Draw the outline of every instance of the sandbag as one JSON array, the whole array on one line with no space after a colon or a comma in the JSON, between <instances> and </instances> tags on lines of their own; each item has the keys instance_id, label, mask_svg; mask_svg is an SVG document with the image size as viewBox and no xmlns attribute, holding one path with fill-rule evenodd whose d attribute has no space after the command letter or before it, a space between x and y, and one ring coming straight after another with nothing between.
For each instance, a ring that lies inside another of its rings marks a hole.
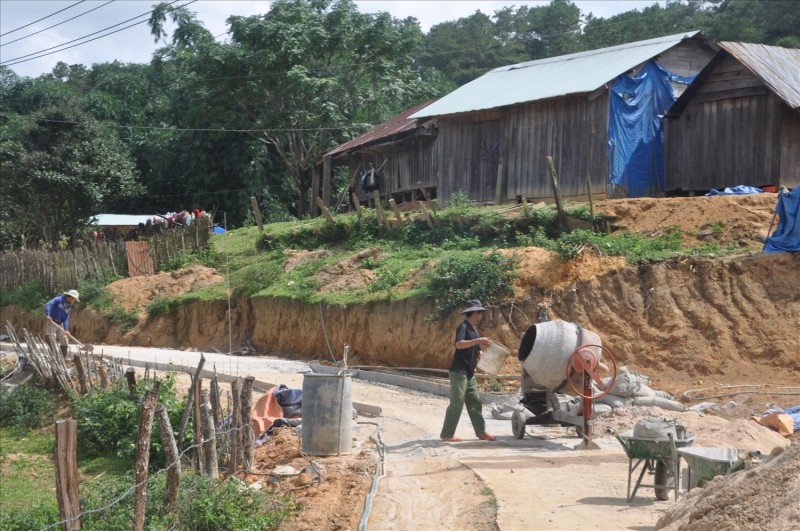
<instances>
[{"instance_id":1,"label":"sandbag","mask_svg":"<svg viewBox=\"0 0 800 531\"><path fill-rule=\"evenodd\" d=\"M685 427L677 425L676 421L672 419L667 419L650 416L638 421L634 427L633 432L633 436L637 438L666 439L671 434L674 439L678 439L678 432L685 433Z\"/></svg>"},{"instance_id":2,"label":"sandbag","mask_svg":"<svg viewBox=\"0 0 800 531\"><path fill-rule=\"evenodd\" d=\"M610 392L615 395L625 397L640 396L642 386L648 386L651 380L645 376L630 370L626 367L621 367L618 372L614 385ZM610 382L610 376L603 380L607 386ZM652 396L651 391L648 387L647 396Z\"/></svg>"},{"instance_id":3,"label":"sandbag","mask_svg":"<svg viewBox=\"0 0 800 531\"><path fill-rule=\"evenodd\" d=\"M666 410L675 411L684 411L685 409L683 405L676 401L658 397L656 395L651 397L635 397L633 400L633 405L645 407L658 407Z\"/></svg>"},{"instance_id":4,"label":"sandbag","mask_svg":"<svg viewBox=\"0 0 800 531\"><path fill-rule=\"evenodd\" d=\"M603 396L593 400L593 403L605 404L614 408L628 407L632 405L633 402L632 399L619 396L612 394L607 394Z\"/></svg>"}]
</instances>

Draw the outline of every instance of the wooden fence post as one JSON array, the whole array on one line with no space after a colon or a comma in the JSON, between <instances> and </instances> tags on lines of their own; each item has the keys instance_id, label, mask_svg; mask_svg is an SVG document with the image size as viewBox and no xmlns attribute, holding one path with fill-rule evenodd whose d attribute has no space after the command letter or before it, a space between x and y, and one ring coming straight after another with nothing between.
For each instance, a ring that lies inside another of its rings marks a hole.
<instances>
[{"instance_id":1,"label":"wooden fence post","mask_svg":"<svg viewBox=\"0 0 800 531\"><path fill-rule=\"evenodd\" d=\"M158 396L157 390L151 390L146 392L141 404L136 447L135 476L135 497L133 530L138 531L143 531L145 515L147 490L147 482L149 462L150 445L154 412Z\"/></svg>"},{"instance_id":2,"label":"wooden fence post","mask_svg":"<svg viewBox=\"0 0 800 531\"><path fill-rule=\"evenodd\" d=\"M168 465L165 495L165 503L170 509L175 509L177 502L181 478L181 466L180 457L168 414L168 412L164 406L159 404L154 412L156 414Z\"/></svg>"},{"instance_id":3,"label":"wooden fence post","mask_svg":"<svg viewBox=\"0 0 800 531\"><path fill-rule=\"evenodd\" d=\"M127 383L128 388L131 399L135 401L138 400L136 389L136 379L135 368L129 367L126 371L125 376Z\"/></svg>"},{"instance_id":4,"label":"wooden fence post","mask_svg":"<svg viewBox=\"0 0 800 531\"><path fill-rule=\"evenodd\" d=\"M362 211L360 201L357 193L354 191L353 193L352 191L352 196L353 202L356 208L357 216L358 220L361 221L362 217Z\"/></svg>"},{"instance_id":5,"label":"wooden fence post","mask_svg":"<svg viewBox=\"0 0 800 531\"><path fill-rule=\"evenodd\" d=\"M252 414L252 394L255 377L249 376L245 378L241 393L241 412L243 463L244 470L249 472L253 463L254 444L255 436L253 432L251 420Z\"/></svg>"},{"instance_id":6,"label":"wooden fence post","mask_svg":"<svg viewBox=\"0 0 800 531\"><path fill-rule=\"evenodd\" d=\"M263 232L263 224L261 215L259 207L256 199L254 196L250 196L250 201L253 208L258 227L260 232Z\"/></svg>"},{"instance_id":7,"label":"wooden fence post","mask_svg":"<svg viewBox=\"0 0 800 531\"><path fill-rule=\"evenodd\" d=\"M322 199L318 197L315 197L314 201L321 211L326 219L328 223L332 224L334 223L334 219Z\"/></svg>"},{"instance_id":8,"label":"wooden fence post","mask_svg":"<svg viewBox=\"0 0 800 531\"><path fill-rule=\"evenodd\" d=\"M100 384L103 389L107 389L110 384L109 382L108 369L105 364L101 362L98 366L98 371L100 382Z\"/></svg>"},{"instance_id":9,"label":"wooden fence post","mask_svg":"<svg viewBox=\"0 0 800 531\"><path fill-rule=\"evenodd\" d=\"M202 384L202 376L194 382L193 392L194 390L194 418L195 422L194 427L194 452L196 469L199 475L203 473L204 458L203 460L204 447L202 443L203 439L203 421L201 408L202 404L201 400Z\"/></svg>"},{"instance_id":10,"label":"wooden fence post","mask_svg":"<svg viewBox=\"0 0 800 531\"><path fill-rule=\"evenodd\" d=\"M242 444L241 421L241 378L236 378L231 384L232 406L232 426L231 437L230 474L235 475L239 468L239 466L242 461Z\"/></svg>"},{"instance_id":11,"label":"wooden fence post","mask_svg":"<svg viewBox=\"0 0 800 531\"><path fill-rule=\"evenodd\" d=\"M566 217L563 208L560 189L557 175L552 156L547 156L546 159L550 173L558 215L560 230L566 230Z\"/></svg>"},{"instance_id":12,"label":"wooden fence post","mask_svg":"<svg viewBox=\"0 0 800 531\"><path fill-rule=\"evenodd\" d=\"M88 390L86 376L81 358L79 354L75 354L73 357L73 362L76 369L77 374L80 387L80 393L83 395L87 394Z\"/></svg>"},{"instance_id":13,"label":"wooden fence post","mask_svg":"<svg viewBox=\"0 0 800 531\"><path fill-rule=\"evenodd\" d=\"M55 424L56 454L56 491L62 531L71 531L81 529L81 514L79 496L79 480L77 462L77 424L74 419L57 420Z\"/></svg>"},{"instance_id":14,"label":"wooden fence post","mask_svg":"<svg viewBox=\"0 0 800 531\"><path fill-rule=\"evenodd\" d=\"M205 462L204 465L206 475L213 479L218 479L219 475L218 468L216 442L216 426L214 422L210 400L209 390L202 390L202 408L203 436L203 441Z\"/></svg>"},{"instance_id":15,"label":"wooden fence post","mask_svg":"<svg viewBox=\"0 0 800 531\"><path fill-rule=\"evenodd\" d=\"M406 223L402 215L397 206L396 202L394 198L389 198L389 204L391 209L395 215L398 221L398 225L401 227Z\"/></svg>"},{"instance_id":16,"label":"wooden fence post","mask_svg":"<svg viewBox=\"0 0 800 531\"><path fill-rule=\"evenodd\" d=\"M185 432L193 406L195 397L194 390L195 383L200 377L201 372L205 362L205 357L201 353L201 357L192 379L192 383L187 393L187 403L183 413L179 430L178 444L179 448L183 447L185 436Z\"/></svg>"},{"instance_id":17,"label":"wooden fence post","mask_svg":"<svg viewBox=\"0 0 800 531\"><path fill-rule=\"evenodd\" d=\"M219 391L219 384L216 372L210 382L210 387L212 412L215 428L220 428L222 418Z\"/></svg>"}]
</instances>

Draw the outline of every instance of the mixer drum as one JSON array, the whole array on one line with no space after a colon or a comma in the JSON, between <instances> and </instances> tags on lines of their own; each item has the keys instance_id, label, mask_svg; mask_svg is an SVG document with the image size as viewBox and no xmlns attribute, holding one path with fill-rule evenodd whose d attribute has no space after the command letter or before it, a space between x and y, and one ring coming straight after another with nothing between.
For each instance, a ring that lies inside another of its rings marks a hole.
<instances>
[{"instance_id":1,"label":"mixer drum","mask_svg":"<svg viewBox=\"0 0 800 531\"><path fill-rule=\"evenodd\" d=\"M589 344L594 345L601 345L601 339L597 333L583 328L577 324L560 320L555 320L532 325L524 335L519 348L519 356L523 372L523 392L536 389L545 391L562 392L566 390L563 386L566 382L566 369L570 356L581 346ZM602 350L598 348L591 348L599 362L602 357Z\"/></svg>"}]
</instances>

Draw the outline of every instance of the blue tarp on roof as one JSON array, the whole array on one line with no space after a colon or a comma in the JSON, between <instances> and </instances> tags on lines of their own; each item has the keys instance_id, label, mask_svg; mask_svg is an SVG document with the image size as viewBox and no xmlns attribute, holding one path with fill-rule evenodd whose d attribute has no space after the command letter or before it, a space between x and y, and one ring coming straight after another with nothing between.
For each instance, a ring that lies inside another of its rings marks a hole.
<instances>
[{"instance_id":1,"label":"blue tarp on roof","mask_svg":"<svg viewBox=\"0 0 800 531\"><path fill-rule=\"evenodd\" d=\"M610 110L608 146L609 175L608 190L609 196L620 195L616 192L621 189L627 197L637 197L652 196L664 190L664 156L663 117L676 100L670 81L689 84L695 79L675 75L653 61L649 61L636 76L620 75L612 85L610 93Z\"/></svg>"},{"instance_id":2,"label":"blue tarp on roof","mask_svg":"<svg viewBox=\"0 0 800 531\"><path fill-rule=\"evenodd\" d=\"M797 187L788 194L779 193L776 208L776 212L780 219L777 227L773 234L766 241L764 252L774 253L777 252L795 252L800 251L800 187Z\"/></svg>"}]
</instances>

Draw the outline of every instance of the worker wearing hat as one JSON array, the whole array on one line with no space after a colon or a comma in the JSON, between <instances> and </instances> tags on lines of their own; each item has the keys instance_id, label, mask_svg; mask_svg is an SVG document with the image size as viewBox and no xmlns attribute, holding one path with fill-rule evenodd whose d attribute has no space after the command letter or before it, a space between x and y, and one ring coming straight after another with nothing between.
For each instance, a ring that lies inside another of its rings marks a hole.
<instances>
[{"instance_id":1,"label":"worker wearing hat","mask_svg":"<svg viewBox=\"0 0 800 531\"><path fill-rule=\"evenodd\" d=\"M74 302L80 302L78 291L73 289L65 292L61 295L55 297L45 304L44 308L46 317L48 321L46 335L55 337L56 341L60 344L60 348L62 355L67 356L68 348L68 338L72 337L69 331L69 318Z\"/></svg>"},{"instance_id":2,"label":"worker wearing hat","mask_svg":"<svg viewBox=\"0 0 800 531\"><path fill-rule=\"evenodd\" d=\"M449 370L450 388L450 402L446 411L443 427L440 436L445 442L462 442L461 438L454 435L465 404L476 435L479 439L484 440L495 441L495 437L485 431L485 423L482 412L482 403L475 376L475 369L482 353L481 346L490 346L491 342L488 338L481 336L476 327L482 319L484 312L488 311L479 300L469 300L462 312L466 319L457 327L455 342L455 353Z\"/></svg>"}]
</instances>

